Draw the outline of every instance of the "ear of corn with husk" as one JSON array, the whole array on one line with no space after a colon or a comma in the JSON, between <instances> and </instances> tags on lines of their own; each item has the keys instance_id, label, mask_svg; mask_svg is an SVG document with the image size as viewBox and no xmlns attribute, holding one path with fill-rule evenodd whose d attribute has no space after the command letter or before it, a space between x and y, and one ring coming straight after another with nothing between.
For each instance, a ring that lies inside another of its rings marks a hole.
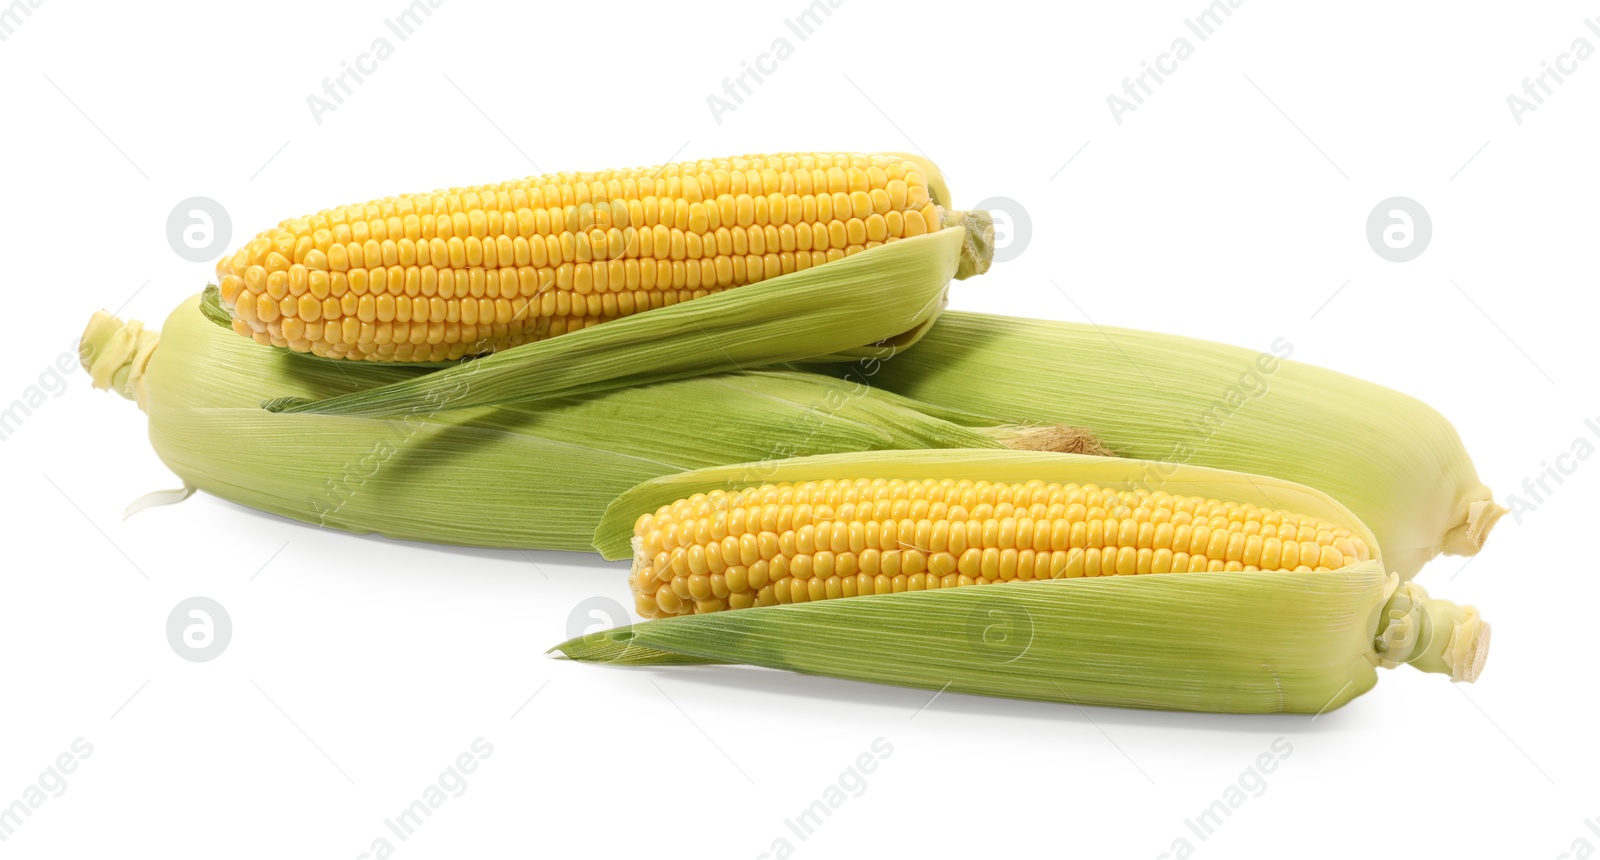
<instances>
[{"instance_id":1,"label":"ear of corn with husk","mask_svg":"<svg viewBox=\"0 0 1600 860\"><path fill-rule=\"evenodd\" d=\"M1325 572L1377 557L1364 530L1296 511L1197 495L1098 486L1094 483L936 479L910 480L857 477L760 486L692 495L641 517L633 528L633 584L638 612L647 618L877 594L1052 579L1230 571Z\"/></svg>"},{"instance_id":2,"label":"ear of corn with husk","mask_svg":"<svg viewBox=\"0 0 1600 860\"><path fill-rule=\"evenodd\" d=\"M988 212L951 210L949 191L933 163L908 154L792 153L689 162L631 170L548 175L502 184L383 199L284 221L218 264L219 284L205 304L219 322L262 343L331 358L446 366L456 358L495 354L427 376L323 400L284 393L263 403L270 411L365 415L398 415L524 402L788 361L855 357L872 348L891 351L914 343L943 309L948 281L986 272L992 258L993 228Z\"/></svg>"},{"instance_id":3,"label":"ear of corn with husk","mask_svg":"<svg viewBox=\"0 0 1600 860\"><path fill-rule=\"evenodd\" d=\"M1142 479L1149 488L1160 488L1178 464L1193 464L1267 475L1314 486L1338 499L1369 524L1380 539L1389 568L1407 579L1438 553L1474 555L1504 510L1480 481L1457 432L1442 415L1416 399L1385 387L1287 359L1293 345L1278 344L1270 354L1184 337L1117 328L951 311L932 324L917 346L868 365L815 367L927 402L976 411L1013 421L1076 425L1092 432L1115 455L1152 461Z\"/></svg>"},{"instance_id":4,"label":"ear of corn with husk","mask_svg":"<svg viewBox=\"0 0 1600 860\"><path fill-rule=\"evenodd\" d=\"M892 590L846 596L794 590L789 604L728 608L713 598L691 615L665 618L577 638L554 648L568 658L633 666L731 662L928 689L1087 704L1250 713L1317 713L1338 707L1375 685L1375 667L1408 664L1466 682L1477 678L1487 653L1490 632L1475 610L1428 597L1422 589L1386 573L1375 536L1349 510L1321 492L1282 480L1182 465L1173 471L1157 496L1225 500L1227 513L1270 507L1268 521L1304 527L1307 517L1342 531L1360 550L1331 569L1208 569L1186 572L1023 579L964 584L922 573L921 591L903 570ZM891 481L886 498L912 505L940 486L980 493L974 507L952 504L938 512L947 524L1000 516L981 494L1011 481L1020 512L1023 492L1035 500L1067 484L1092 491L1140 491L1145 462L1061 454L966 450L878 452L797 458L778 464L757 480L741 466L716 467L654 479L618 498L597 531L596 544L609 556L633 553L636 576L656 564L665 573L698 546L710 558L720 535L761 529L779 554L823 546L820 529L804 535L782 511L739 511L738 492L747 489L818 488L836 495L850 487L869 493ZM906 556L920 551L929 564L938 551L938 522L923 509L908 516L892 539ZM867 502L845 496L809 506L805 516L840 525L852 504L858 522L871 519ZM671 549L653 556L662 521L677 530L666 539ZM1034 513L1071 519L1070 505L1054 510L1036 503ZM894 523L893 501L878 509L879 520ZM736 563L725 550L717 563Z\"/></svg>"},{"instance_id":5,"label":"ear of corn with husk","mask_svg":"<svg viewBox=\"0 0 1600 860\"><path fill-rule=\"evenodd\" d=\"M257 408L264 395L287 393L319 399L417 378L419 369L398 365L328 361L261 347L204 319L191 297L157 331L98 313L83 336L86 365L95 384L136 400L149 416L149 439L164 462L188 484L239 504L320 525L399 538L492 547L589 550L600 514L616 495L646 479L684 469L799 454L898 447L965 447L1016 444L1017 431L957 410L930 407L850 383L787 370L722 374L549 400L533 406L487 407L392 419L313 415L274 415Z\"/></svg>"},{"instance_id":6,"label":"ear of corn with husk","mask_svg":"<svg viewBox=\"0 0 1600 860\"><path fill-rule=\"evenodd\" d=\"M437 362L501 350L838 261L872 248L937 231L960 221L937 169L926 159L901 153L822 153L737 156L629 169L546 174L501 183L382 198L285 220L217 263L218 303L232 329L261 343L331 358L370 361ZM970 258L958 278L981 270L987 261Z\"/></svg>"}]
</instances>

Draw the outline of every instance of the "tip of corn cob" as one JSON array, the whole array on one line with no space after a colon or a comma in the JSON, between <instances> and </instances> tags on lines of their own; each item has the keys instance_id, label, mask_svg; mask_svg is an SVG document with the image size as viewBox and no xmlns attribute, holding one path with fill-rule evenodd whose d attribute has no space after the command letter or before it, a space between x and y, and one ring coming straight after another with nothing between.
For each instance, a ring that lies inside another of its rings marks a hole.
<instances>
[{"instance_id":1,"label":"tip of corn cob","mask_svg":"<svg viewBox=\"0 0 1600 860\"><path fill-rule=\"evenodd\" d=\"M1445 554L1468 556L1478 554L1494 526L1510 510L1489 499L1485 499L1469 503L1466 521L1450 529L1445 535L1442 549Z\"/></svg>"},{"instance_id":2,"label":"tip of corn cob","mask_svg":"<svg viewBox=\"0 0 1600 860\"><path fill-rule=\"evenodd\" d=\"M142 410L146 407L145 369L159 341L159 331L146 329L139 320L125 321L100 309L93 314L79 342L80 363L89 374L93 387L102 390L112 390L125 398L135 401Z\"/></svg>"},{"instance_id":3,"label":"tip of corn cob","mask_svg":"<svg viewBox=\"0 0 1600 860\"><path fill-rule=\"evenodd\" d=\"M1431 598L1421 586L1408 582L1396 584L1394 592L1385 604L1374 644L1382 665L1391 668L1407 663L1423 671L1447 674L1455 682L1474 682L1480 675L1486 662L1491 639L1491 626L1482 619L1477 608Z\"/></svg>"}]
</instances>

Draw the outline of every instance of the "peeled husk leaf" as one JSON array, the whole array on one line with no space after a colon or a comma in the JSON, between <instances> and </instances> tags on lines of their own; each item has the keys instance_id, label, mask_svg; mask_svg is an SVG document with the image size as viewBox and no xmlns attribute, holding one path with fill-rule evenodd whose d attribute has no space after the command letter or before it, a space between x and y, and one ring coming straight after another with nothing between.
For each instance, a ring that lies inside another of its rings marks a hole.
<instances>
[{"instance_id":1,"label":"peeled husk leaf","mask_svg":"<svg viewBox=\"0 0 1600 860\"><path fill-rule=\"evenodd\" d=\"M639 666L739 663L834 677L944 691L1095 705L1242 713L1319 713L1337 708L1372 688L1385 661L1373 642L1386 621L1386 595L1398 581L1370 561L1330 572L1157 574L1001 584L858 597L667 618L580 637L553 648L570 659ZM1432 628L1426 647L1404 654L1424 670L1457 674L1436 655L1463 648L1460 681L1475 678L1487 653L1488 626L1464 610Z\"/></svg>"}]
</instances>

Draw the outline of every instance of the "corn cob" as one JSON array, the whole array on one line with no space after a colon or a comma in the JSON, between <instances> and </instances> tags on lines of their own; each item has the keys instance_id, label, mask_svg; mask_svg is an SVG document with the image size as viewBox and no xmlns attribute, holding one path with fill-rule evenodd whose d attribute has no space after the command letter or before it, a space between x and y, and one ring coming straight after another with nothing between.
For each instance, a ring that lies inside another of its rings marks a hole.
<instances>
[{"instance_id":1,"label":"corn cob","mask_svg":"<svg viewBox=\"0 0 1600 860\"><path fill-rule=\"evenodd\" d=\"M611 498L644 480L674 471L785 455L896 447L977 447L1026 443L1019 432L958 411L928 408L893 395L804 373L777 371L723 374L551 400L534 407L483 408L389 420L264 413L256 404L269 392L321 397L416 377L419 367L322 361L268 351L203 319L191 297L174 311L159 332L98 313L83 336L86 363L95 386L135 399L148 414L150 439L160 457L186 484L250 507L324 526L406 539L495 547L590 550L594 529ZM440 513L471 501L459 516Z\"/></svg>"},{"instance_id":2,"label":"corn cob","mask_svg":"<svg viewBox=\"0 0 1600 860\"><path fill-rule=\"evenodd\" d=\"M731 662L921 688L1086 704L1249 713L1318 713L1341 706L1376 684L1376 667L1412 666L1463 681L1476 680L1487 656L1489 629L1474 609L1431 598L1420 587L1384 573L1382 551L1369 528L1328 495L1282 480L1185 465L1174 468L1161 494L1142 490L1142 461L1031 452L948 450L825 455L783 461L757 481L737 465L654 478L614 501L595 537L607 557L633 552L635 585L647 571L657 580L654 593L640 596L640 609L669 616L676 565L688 572L692 612L573 639L552 649L572 659L635 665ZM857 579L855 596L816 591L825 521L835 574L846 552L861 569L873 522L882 546L892 522L894 550L879 550L879 576L889 552L900 552L900 572L886 584ZM1187 513L1194 533L1204 513L1213 536L1190 544L1207 558L1183 572L1139 574L1144 540L1165 525L1175 525ZM1019 548L1014 579L983 573L988 540L1021 542L1023 510L1032 518L1034 547L1047 535L1049 565L1034 548L1034 577L1026 580ZM1071 577L1074 541L1095 543L1087 531L1097 509L1117 521L1115 562L1089 577L1086 546L1083 577ZM1303 556L1294 564L1244 565L1244 555L1270 525ZM746 577L764 560L774 599L732 600L735 559ZM947 545L958 533L984 544L973 577ZM792 543L791 600L786 606L771 571ZM742 563L753 516L760 518L755 561ZM786 491L810 505L794 502L785 524L783 503L763 499ZM946 523L946 560L935 563L940 523ZM810 571L794 566L811 540ZM928 567L916 591L910 567ZM719 587L710 570L713 558L724 566ZM696 548L703 552L708 573L697 574ZM1245 537L1239 559L1231 559L1238 535ZM849 548L862 524L861 552ZM1056 563L1057 536L1068 557Z\"/></svg>"},{"instance_id":3,"label":"corn cob","mask_svg":"<svg viewBox=\"0 0 1600 860\"><path fill-rule=\"evenodd\" d=\"M951 223L948 192L931 162L901 154L787 153L683 162L635 169L548 174L502 183L383 198L285 220L217 263L219 299L235 331L260 343L332 358L375 361L440 362L503 349L824 265L884 244L936 232Z\"/></svg>"},{"instance_id":4,"label":"corn cob","mask_svg":"<svg viewBox=\"0 0 1600 860\"><path fill-rule=\"evenodd\" d=\"M1457 432L1443 416L1414 398L1378 385L1286 359L1292 345L1265 353L1184 337L1114 328L951 311L936 320L915 347L869 365L807 366L921 400L1020 422L1067 423L1090 430L1115 455L1151 461L1142 486L1158 490L1175 467L1185 463L1267 475L1313 486L1334 496L1374 528L1391 570L1408 579L1438 553L1474 555L1504 510L1480 480Z\"/></svg>"},{"instance_id":5,"label":"corn cob","mask_svg":"<svg viewBox=\"0 0 1600 860\"><path fill-rule=\"evenodd\" d=\"M1134 489L1117 491L1092 485L939 480L860 480L825 480L697 494L641 516L634 530L634 564L631 579L638 613L647 618L837 598L1018 581L1178 572L1269 570L1325 572L1374 557L1364 540L1342 525L1252 505Z\"/></svg>"}]
</instances>

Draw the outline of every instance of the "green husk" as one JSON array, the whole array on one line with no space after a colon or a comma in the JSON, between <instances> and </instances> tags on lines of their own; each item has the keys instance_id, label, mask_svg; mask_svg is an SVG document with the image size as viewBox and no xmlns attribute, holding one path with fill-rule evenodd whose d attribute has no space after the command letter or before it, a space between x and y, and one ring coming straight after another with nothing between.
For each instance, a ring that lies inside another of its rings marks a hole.
<instances>
[{"instance_id":1,"label":"green husk","mask_svg":"<svg viewBox=\"0 0 1600 860\"><path fill-rule=\"evenodd\" d=\"M944 306L946 289L967 250L970 226L959 226L883 245L827 264L504 351L392 385L318 400L287 392L263 405L272 412L364 416L420 414L470 407L521 403L687 376L841 354L882 341L922 332Z\"/></svg>"},{"instance_id":2,"label":"green husk","mask_svg":"<svg viewBox=\"0 0 1600 860\"><path fill-rule=\"evenodd\" d=\"M1374 642L1390 625L1386 600L1396 582L1371 561L1320 574L1262 572L1166 574L1013 583L850 598L659 619L573 639L552 649L573 660L639 666L726 662L934 690L1093 705L1242 713L1319 713L1337 708L1374 687L1383 658ZM1474 613L1463 628L1438 624L1421 652L1440 653L1459 637L1477 662L1461 679L1480 671L1488 633ZM1424 671L1453 671L1430 662L1417 662ZM1413 659L1408 651L1391 654L1395 665Z\"/></svg>"},{"instance_id":3,"label":"green husk","mask_svg":"<svg viewBox=\"0 0 1600 860\"><path fill-rule=\"evenodd\" d=\"M1479 479L1457 432L1442 415L1416 399L1384 387L1285 358L1293 344L1275 343L1272 352L1259 352L1185 337L1117 328L949 311L939 317L915 346L882 361L817 369L921 400L979 412L1012 421L1072 424L1092 431L1118 456L1153 461L1145 485L1158 488L1173 465L1185 463L1274 476L1317 487L1349 506L1378 535L1391 569L1407 579L1439 552L1468 555L1477 552L1496 520L1505 513Z\"/></svg>"},{"instance_id":4,"label":"green husk","mask_svg":"<svg viewBox=\"0 0 1600 860\"><path fill-rule=\"evenodd\" d=\"M686 469L802 454L898 447L995 447L1016 437L1018 431L960 410L929 406L855 384L792 371L733 373L679 380L522 406L465 409L405 420L265 413L256 405L269 391L319 399L417 378L423 371L401 365L323 360L262 347L206 320L194 296L174 310L159 334L100 313L84 337L86 360L98 385L138 399L149 415L149 439L162 460L189 485L249 507L347 531L462 545L588 551L600 514L616 495L646 479Z\"/></svg>"},{"instance_id":5,"label":"green husk","mask_svg":"<svg viewBox=\"0 0 1600 860\"><path fill-rule=\"evenodd\" d=\"M1490 631L1473 609L1429 598L1421 588L1385 574L1381 558L1329 572L1236 572L1155 574L1018 582L818 601L659 619L569 640L553 649L572 659L634 666L677 665L687 662L736 663L927 689L1084 704L1247 713L1317 713L1339 707L1376 684L1375 667L1408 664L1467 682L1478 677L1486 657ZM627 554L633 518L666 502L698 493L771 482L863 478L1073 481L1120 489L1138 487L1146 462L1031 452L955 450L879 452L808 457L768 465L759 480L742 466L717 467L655 479L618 497L597 531L596 544L609 558ZM1280 480L1183 465L1162 486L1165 491L1257 503L1339 522L1370 543L1373 533L1340 504L1317 490Z\"/></svg>"}]
</instances>

